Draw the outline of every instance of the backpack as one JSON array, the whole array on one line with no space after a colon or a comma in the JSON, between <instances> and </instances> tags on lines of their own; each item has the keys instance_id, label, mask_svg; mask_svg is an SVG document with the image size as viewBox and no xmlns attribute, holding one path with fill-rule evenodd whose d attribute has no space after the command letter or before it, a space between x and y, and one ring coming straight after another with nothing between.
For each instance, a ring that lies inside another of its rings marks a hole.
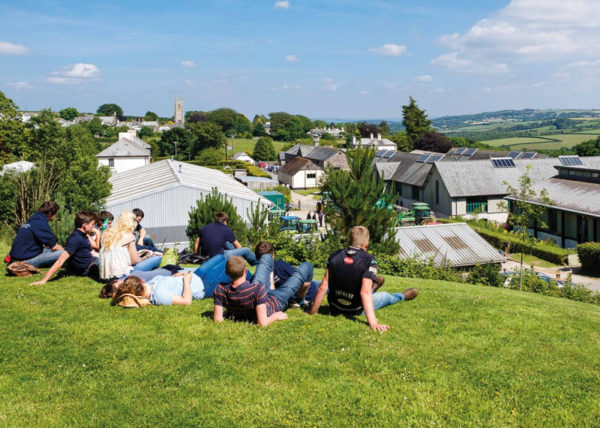
<instances>
[{"instance_id":1,"label":"backpack","mask_svg":"<svg viewBox=\"0 0 600 428\"><path fill-rule=\"evenodd\" d=\"M205 262L205 261L209 259L209 257L196 254L190 252L186 252L185 250L181 252L180 252L178 256L178 261L180 265L181 263L188 264L201 264Z\"/></svg>"}]
</instances>

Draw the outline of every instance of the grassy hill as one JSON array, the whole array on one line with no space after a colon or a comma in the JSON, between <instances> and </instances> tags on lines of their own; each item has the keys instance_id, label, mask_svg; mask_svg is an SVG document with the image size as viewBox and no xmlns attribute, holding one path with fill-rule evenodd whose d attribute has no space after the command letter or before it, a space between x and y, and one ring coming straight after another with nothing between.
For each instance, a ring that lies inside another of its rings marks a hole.
<instances>
[{"instance_id":1,"label":"grassy hill","mask_svg":"<svg viewBox=\"0 0 600 428\"><path fill-rule=\"evenodd\" d=\"M97 297L99 285L90 279L64 278L41 287L28 286L30 280L6 277L4 266L0 267L0 397L0 426L128 425L289 426L592 426L600 422L600 307L527 293L454 283L388 277L384 289L395 292L416 285L422 292L416 300L380 310L378 319L393 326L386 334L372 333L361 319L354 321L322 315L309 317L296 308L288 311L290 318L264 329L245 323L211 323L211 301L196 302L190 307L156 307L126 310L112 307Z\"/></svg>"}]
</instances>

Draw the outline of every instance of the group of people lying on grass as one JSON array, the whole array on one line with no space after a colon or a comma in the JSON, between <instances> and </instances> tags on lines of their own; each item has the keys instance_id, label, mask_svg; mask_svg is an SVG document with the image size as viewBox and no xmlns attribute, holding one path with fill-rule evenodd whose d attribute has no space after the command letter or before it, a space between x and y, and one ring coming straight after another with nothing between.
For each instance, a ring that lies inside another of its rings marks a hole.
<instances>
[{"instance_id":1,"label":"group of people lying on grass","mask_svg":"<svg viewBox=\"0 0 600 428\"><path fill-rule=\"evenodd\" d=\"M419 290L412 288L400 293L375 292L384 282L383 277L377 275L377 262L374 256L368 253L369 230L361 225L351 229L349 247L336 251L329 257L323 281L313 281L313 265L305 261L296 268L281 260L276 260L272 243L260 242L253 251L240 245L231 229L227 226L228 218L225 213L216 213L215 222L204 226L200 231L193 247L209 260L195 269L169 265L160 268L161 256L152 242L134 234L143 229L139 223L144 215L140 210L123 212L112 226L112 214L105 212L97 214L87 211L79 212L75 219L75 229L68 238L64 249L58 245L48 223L56 214L59 205L49 200L20 228L8 256L13 261L24 261L38 267L52 265L44 278L31 285L43 285L67 262L67 272L77 275L96 275L107 283L100 290L100 298L112 298L112 304L127 307L141 307L149 305L189 305L195 300L210 298L214 300L213 321L220 322L227 318L254 322L264 327L275 321L286 319L285 310L291 306L301 306L311 315L317 313L327 295L330 314L351 317L364 314L371 329L382 332L388 329L388 325L378 323L375 313L377 309L417 297ZM151 251L150 256L143 260L137 255L140 248ZM248 264L256 267L253 274L248 271ZM96 257L94 245L96 241L99 248Z\"/></svg>"}]
</instances>

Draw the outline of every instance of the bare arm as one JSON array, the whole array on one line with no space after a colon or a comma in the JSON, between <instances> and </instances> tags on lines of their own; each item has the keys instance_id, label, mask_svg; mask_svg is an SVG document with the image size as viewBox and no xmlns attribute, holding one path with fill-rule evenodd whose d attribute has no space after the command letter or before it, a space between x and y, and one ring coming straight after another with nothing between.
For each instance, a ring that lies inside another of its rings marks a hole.
<instances>
[{"instance_id":1,"label":"bare arm","mask_svg":"<svg viewBox=\"0 0 600 428\"><path fill-rule=\"evenodd\" d=\"M100 233L98 232L94 235L88 235L88 238L90 242L90 244L93 250L98 251L99 251L100 247Z\"/></svg>"},{"instance_id":2,"label":"bare arm","mask_svg":"<svg viewBox=\"0 0 600 428\"><path fill-rule=\"evenodd\" d=\"M224 321L223 311L223 307L218 305L214 305L213 321L216 322L220 322Z\"/></svg>"},{"instance_id":3,"label":"bare arm","mask_svg":"<svg viewBox=\"0 0 600 428\"><path fill-rule=\"evenodd\" d=\"M70 256L69 252L63 251L63 252L52 266L42 280L29 284L32 285L42 285L46 283L63 265L67 261Z\"/></svg>"},{"instance_id":4,"label":"bare arm","mask_svg":"<svg viewBox=\"0 0 600 428\"><path fill-rule=\"evenodd\" d=\"M363 308L369 325L372 330L377 331L383 332L389 329L389 325L379 324L376 317L373 303L372 290L373 281L367 278L363 278L362 281L361 290L360 294Z\"/></svg>"},{"instance_id":5,"label":"bare arm","mask_svg":"<svg viewBox=\"0 0 600 428\"><path fill-rule=\"evenodd\" d=\"M55 246L51 248L52 251L56 251L61 250L64 248L61 245L57 244Z\"/></svg>"},{"instance_id":6,"label":"bare arm","mask_svg":"<svg viewBox=\"0 0 600 428\"><path fill-rule=\"evenodd\" d=\"M233 246L237 249L237 248L241 248L242 247L240 243L238 243L240 242L236 240L233 242Z\"/></svg>"},{"instance_id":7,"label":"bare arm","mask_svg":"<svg viewBox=\"0 0 600 428\"><path fill-rule=\"evenodd\" d=\"M276 321L280 320L284 320L288 318L287 314L283 312L279 311L274 313L267 317L266 304L260 304L256 306L257 322L260 327L266 327Z\"/></svg>"},{"instance_id":8,"label":"bare arm","mask_svg":"<svg viewBox=\"0 0 600 428\"><path fill-rule=\"evenodd\" d=\"M183 279L183 292L182 296L173 296L171 303L173 305L185 305L183 306L191 305L192 301L192 293L190 285L191 283L193 272L189 270L185 275Z\"/></svg>"},{"instance_id":9,"label":"bare arm","mask_svg":"<svg viewBox=\"0 0 600 428\"><path fill-rule=\"evenodd\" d=\"M309 313L311 316L317 313L327 292L328 288L328 281L329 273L327 269L326 272L319 288L316 295L311 309Z\"/></svg>"},{"instance_id":10,"label":"bare arm","mask_svg":"<svg viewBox=\"0 0 600 428\"><path fill-rule=\"evenodd\" d=\"M139 257L135 243L135 239L128 244L128 251L130 256L131 264L134 265L140 262L141 258Z\"/></svg>"},{"instance_id":11,"label":"bare arm","mask_svg":"<svg viewBox=\"0 0 600 428\"><path fill-rule=\"evenodd\" d=\"M139 231L139 236L138 243L139 245L143 245L143 241L146 235L147 234L145 229L143 228L142 227Z\"/></svg>"},{"instance_id":12,"label":"bare arm","mask_svg":"<svg viewBox=\"0 0 600 428\"><path fill-rule=\"evenodd\" d=\"M198 237L196 237L194 244L194 254L198 254L199 245L200 241L200 238Z\"/></svg>"}]
</instances>

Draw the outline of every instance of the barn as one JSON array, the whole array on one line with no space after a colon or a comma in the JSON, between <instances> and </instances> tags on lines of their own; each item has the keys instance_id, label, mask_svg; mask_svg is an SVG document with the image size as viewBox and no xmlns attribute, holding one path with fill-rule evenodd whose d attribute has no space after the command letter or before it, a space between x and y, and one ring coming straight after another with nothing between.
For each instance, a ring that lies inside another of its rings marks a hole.
<instances>
[{"instance_id":1,"label":"barn","mask_svg":"<svg viewBox=\"0 0 600 428\"><path fill-rule=\"evenodd\" d=\"M270 201L220 171L173 160L164 160L114 175L110 179L112 191L106 202L107 210L117 217L122 211L137 208L143 209L145 215L142 225L153 238L156 244L187 244L188 239L185 233L189 218L188 213L191 207L196 205L196 201L216 188L221 193L231 198L241 217L248 221L247 210L258 203L266 208L272 205Z\"/></svg>"}]
</instances>

